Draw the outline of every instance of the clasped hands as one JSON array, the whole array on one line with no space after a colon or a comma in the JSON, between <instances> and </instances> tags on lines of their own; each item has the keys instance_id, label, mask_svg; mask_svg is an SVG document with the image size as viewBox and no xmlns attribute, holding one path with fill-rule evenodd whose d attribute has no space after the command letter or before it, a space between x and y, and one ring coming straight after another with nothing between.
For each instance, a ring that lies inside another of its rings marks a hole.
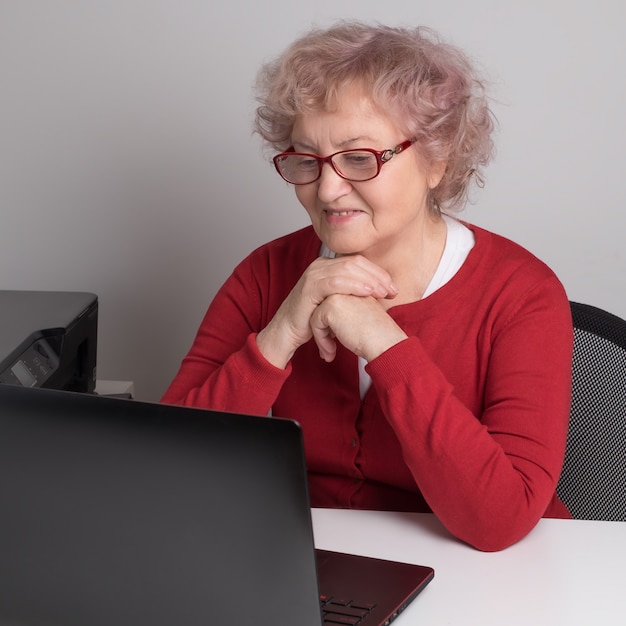
<instances>
[{"instance_id":1,"label":"clasped hands","mask_svg":"<svg viewBox=\"0 0 626 626\"><path fill-rule=\"evenodd\" d=\"M298 348L312 338L316 342L321 358L328 362L335 358L338 341L353 353L369 361L397 343L407 336L388 314L383 302L398 296L398 290L388 272L360 255L333 258L317 258L305 271L268 325L257 336L257 345L267 360L276 366L284 368Z\"/></svg>"}]
</instances>

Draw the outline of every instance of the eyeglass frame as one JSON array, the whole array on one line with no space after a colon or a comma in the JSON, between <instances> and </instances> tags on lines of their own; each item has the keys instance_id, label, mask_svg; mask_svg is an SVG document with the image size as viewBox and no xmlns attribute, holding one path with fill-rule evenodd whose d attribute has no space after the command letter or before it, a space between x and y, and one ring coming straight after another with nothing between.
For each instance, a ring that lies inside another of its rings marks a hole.
<instances>
[{"instance_id":1,"label":"eyeglass frame","mask_svg":"<svg viewBox=\"0 0 626 626\"><path fill-rule=\"evenodd\" d=\"M416 139L407 139L397 145L393 148L380 151L369 148L357 148L339 151L325 157L310 153L300 152L294 151L292 146L287 150L276 155L272 159L275 167L278 173L284 180L290 184L299 185L305 185L314 183L321 177L323 165L328 163L336 174L346 181L353 182L365 182L374 179L379 175L383 165L388 162L397 154L403 152L415 143ZM351 179L344 175L335 165L332 159L338 155L352 152L367 152L376 156L377 171L374 175L365 179ZM282 173L279 167L280 158L288 156L300 156L311 157L315 159L318 165L318 174L313 180L303 183L294 182L287 179Z\"/></svg>"}]
</instances>

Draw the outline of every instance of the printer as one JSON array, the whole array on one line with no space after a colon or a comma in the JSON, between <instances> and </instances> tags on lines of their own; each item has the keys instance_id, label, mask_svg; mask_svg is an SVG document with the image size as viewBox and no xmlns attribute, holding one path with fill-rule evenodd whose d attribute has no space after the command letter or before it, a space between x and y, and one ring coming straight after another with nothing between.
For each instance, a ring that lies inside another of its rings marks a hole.
<instances>
[{"instance_id":1,"label":"printer","mask_svg":"<svg viewBox=\"0 0 626 626\"><path fill-rule=\"evenodd\" d=\"M94 393L96 381L97 332L98 324L98 300L96 294L80 292L32 291L12 291L0 290L0 383L34 387L41 387L89 393Z\"/></svg>"}]
</instances>

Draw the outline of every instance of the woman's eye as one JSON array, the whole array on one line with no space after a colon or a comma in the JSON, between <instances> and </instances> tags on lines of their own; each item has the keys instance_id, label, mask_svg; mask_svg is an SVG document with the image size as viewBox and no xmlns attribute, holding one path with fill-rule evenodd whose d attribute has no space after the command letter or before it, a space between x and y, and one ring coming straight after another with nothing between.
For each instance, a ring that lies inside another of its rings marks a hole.
<instances>
[{"instance_id":1,"label":"woman's eye","mask_svg":"<svg viewBox=\"0 0 626 626\"><path fill-rule=\"evenodd\" d=\"M347 166L355 168L365 168L370 167L375 164L375 159L373 155L369 153L351 153L344 155L343 160L346 165Z\"/></svg>"},{"instance_id":2,"label":"woman's eye","mask_svg":"<svg viewBox=\"0 0 626 626\"><path fill-rule=\"evenodd\" d=\"M311 170L317 168L317 160L310 158L300 158L297 163L296 167L301 170Z\"/></svg>"}]
</instances>

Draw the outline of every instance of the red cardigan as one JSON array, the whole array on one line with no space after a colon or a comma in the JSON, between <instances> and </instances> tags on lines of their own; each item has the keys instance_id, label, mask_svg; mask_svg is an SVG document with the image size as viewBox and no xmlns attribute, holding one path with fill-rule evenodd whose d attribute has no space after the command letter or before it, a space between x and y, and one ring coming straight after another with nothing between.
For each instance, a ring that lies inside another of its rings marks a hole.
<instances>
[{"instance_id":1,"label":"red cardigan","mask_svg":"<svg viewBox=\"0 0 626 626\"><path fill-rule=\"evenodd\" d=\"M322 362L312 341L300 348L284 371L266 362L255 345L256 333L265 327L307 266L319 255L320 242L310 227L268 243L252 253L235 270L211 303L193 345L161 401L250 414L281 416L297 420L303 428L312 506L434 512L453 535L482 550L501 550L525 536L542 516L569 517L568 511L554 494L564 457L571 393L572 323L567 295L551 269L515 243L469 224L477 241L461 269L448 283L424 300L391 308L389 313L410 337L366 365L373 383L362 402L359 396L357 357L340 346L333 363Z\"/></svg>"}]
</instances>

